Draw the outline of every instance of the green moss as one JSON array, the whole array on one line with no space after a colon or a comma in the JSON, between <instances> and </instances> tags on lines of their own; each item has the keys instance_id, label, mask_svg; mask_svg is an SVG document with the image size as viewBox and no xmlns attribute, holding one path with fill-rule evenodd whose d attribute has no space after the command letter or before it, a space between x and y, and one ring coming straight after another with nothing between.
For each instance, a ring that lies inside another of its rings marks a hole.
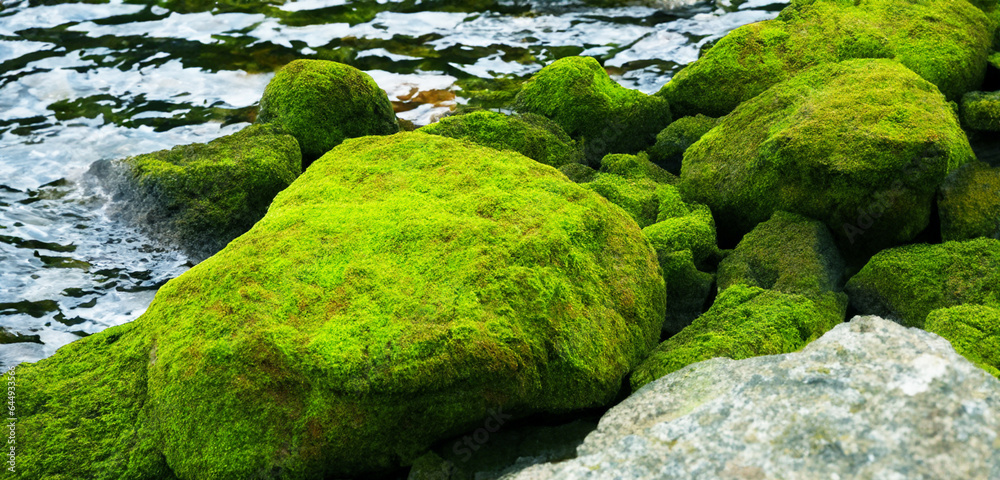
<instances>
[{"instance_id":1,"label":"green moss","mask_svg":"<svg viewBox=\"0 0 1000 480\"><path fill-rule=\"evenodd\" d=\"M918 244L889 249L876 254L859 273L849 280L845 288L850 298L852 306L862 314L872 314L894 319L903 325L922 328L926 317L932 310L965 304L1000 306L1000 240L982 238L963 242L952 241L937 245Z\"/></svg>"},{"instance_id":2,"label":"green moss","mask_svg":"<svg viewBox=\"0 0 1000 480\"><path fill-rule=\"evenodd\" d=\"M663 334L670 336L675 335L692 322L696 318L703 313L712 290L714 279L712 274L699 271L695 263L691 250L670 251L660 250L658 256L667 288L667 303L666 316L663 325Z\"/></svg>"},{"instance_id":3,"label":"green moss","mask_svg":"<svg viewBox=\"0 0 1000 480\"><path fill-rule=\"evenodd\" d=\"M718 277L719 291L725 290L733 285L740 284L814 297L839 290L845 267L844 262L827 228L823 223L794 214L778 211L767 221L760 224L743 238L735 250L719 264Z\"/></svg>"},{"instance_id":4,"label":"green moss","mask_svg":"<svg viewBox=\"0 0 1000 480\"><path fill-rule=\"evenodd\" d=\"M558 169L568 178L576 183L587 183L593 180L597 176L597 171L585 165L575 163L571 163L562 166Z\"/></svg>"},{"instance_id":5,"label":"green moss","mask_svg":"<svg viewBox=\"0 0 1000 480\"><path fill-rule=\"evenodd\" d=\"M686 151L679 188L686 199L708 205L716 216L721 237L736 240L780 209L822 221L829 227L845 255L863 255L910 240L928 225L936 188L949 172L974 158L973 152L950 107L935 87L892 60L851 60L812 68L741 105Z\"/></svg>"},{"instance_id":6,"label":"green moss","mask_svg":"<svg viewBox=\"0 0 1000 480\"><path fill-rule=\"evenodd\" d=\"M672 252L684 250L690 250L697 265L704 267L707 261L719 254L716 242L715 226L710 212L706 209L695 209L685 216L667 218L644 228L643 233L658 252Z\"/></svg>"},{"instance_id":7,"label":"green moss","mask_svg":"<svg viewBox=\"0 0 1000 480\"><path fill-rule=\"evenodd\" d=\"M962 305L932 311L926 318L925 328L949 340L956 351L991 374L1000 378L1000 309L976 305Z\"/></svg>"},{"instance_id":8,"label":"green moss","mask_svg":"<svg viewBox=\"0 0 1000 480\"><path fill-rule=\"evenodd\" d=\"M811 66L855 58L890 58L898 61L939 88L950 100L958 100L965 92L979 88L985 73L985 61L993 39L994 25L987 15L967 2L952 0L795 0L774 20L748 25L735 30L718 42L700 59L681 70L658 94L668 99L675 114L681 116L700 113L712 116L725 115L742 103Z\"/></svg>"},{"instance_id":9,"label":"green moss","mask_svg":"<svg viewBox=\"0 0 1000 480\"><path fill-rule=\"evenodd\" d=\"M540 114L555 121L572 137L583 143L587 158L591 165L596 165L606 153L637 153L653 143L656 133L671 122L670 108L665 99L623 87L612 80L598 62L590 57L564 57L545 67L524 84L515 99L514 109L519 112Z\"/></svg>"},{"instance_id":10,"label":"green moss","mask_svg":"<svg viewBox=\"0 0 1000 480\"><path fill-rule=\"evenodd\" d=\"M676 183L678 178L674 175L658 166L650 161L648 156L645 152L641 152L635 155L625 154L608 154L601 159L601 172L612 173L628 179L632 179L647 178L658 183L671 184Z\"/></svg>"},{"instance_id":11,"label":"green moss","mask_svg":"<svg viewBox=\"0 0 1000 480\"><path fill-rule=\"evenodd\" d=\"M656 193L661 185L650 179L646 178L629 179L615 174L598 172L590 182L583 185L587 189L592 190L605 198L610 202L620 207L631 216L642 228L656 222L659 206L659 200Z\"/></svg>"},{"instance_id":12,"label":"green moss","mask_svg":"<svg viewBox=\"0 0 1000 480\"><path fill-rule=\"evenodd\" d=\"M654 163L673 173L680 173L683 155L686 150L706 133L717 125L718 119L700 115L681 118L673 122L657 134L655 144L648 149L649 158Z\"/></svg>"},{"instance_id":13,"label":"green moss","mask_svg":"<svg viewBox=\"0 0 1000 480\"><path fill-rule=\"evenodd\" d=\"M387 97L370 76L353 67L331 61L317 60L295 60L277 72L266 88L261 102L257 123L273 123L281 125L300 142L305 167L345 139L370 135L385 135L397 132L399 128L392 106Z\"/></svg>"},{"instance_id":14,"label":"green moss","mask_svg":"<svg viewBox=\"0 0 1000 480\"><path fill-rule=\"evenodd\" d=\"M960 108L963 124L972 130L1000 132L1000 92L969 92L962 99Z\"/></svg>"},{"instance_id":15,"label":"green moss","mask_svg":"<svg viewBox=\"0 0 1000 480\"><path fill-rule=\"evenodd\" d=\"M988 58L988 62L994 69L1000 70L1000 52L993 52ZM1000 32L1000 29L997 31Z\"/></svg>"},{"instance_id":16,"label":"green moss","mask_svg":"<svg viewBox=\"0 0 1000 480\"><path fill-rule=\"evenodd\" d=\"M275 199L264 219L225 249L162 287L147 312L128 327L142 337L129 345L136 360L115 351L91 350L92 341L61 357L79 371L95 368L94 379L66 377L60 398L99 397L121 415L141 409L135 428L149 436L176 476L187 479L310 478L361 476L411 461L436 441L481 426L496 408L514 417L537 413L557 413L603 405L615 398L624 377L656 343L664 315L665 291L655 254L627 214L548 167L515 153L499 151L440 136L404 133L348 140L323 157ZM39 405L30 411L56 419L105 421L108 411L78 412L29 389L24 402ZM69 475L59 468L87 468L96 448L122 434L108 429L94 446L81 441L55 472ZM144 400L119 395L96 381L119 382L146 369ZM51 442L37 431L25 430L24 436ZM31 367L37 377L47 368L44 362ZM49 458L36 468L57 464ZM67 428L59 439L75 435Z\"/></svg>"},{"instance_id":17,"label":"green moss","mask_svg":"<svg viewBox=\"0 0 1000 480\"><path fill-rule=\"evenodd\" d=\"M481 145L501 150L512 150L537 161L558 168L569 163L580 163L584 160L582 151L576 144L559 126L552 121L539 115L529 114L510 116L490 111L478 111L469 114L447 117L438 122L421 128L421 132L455 138L464 138Z\"/></svg>"},{"instance_id":18,"label":"green moss","mask_svg":"<svg viewBox=\"0 0 1000 480\"><path fill-rule=\"evenodd\" d=\"M726 357L738 360L756 356L786 353L796 351L843 321L846 308L846 298L841 294L830 293L815 299L801 295L789 294L738 284L721 292L710 309L682 331L659 345L632 375L630 380L633 392L652 381L691 364L717 357Z\"/></svg>"},{"instance_id":19,"label":"green moss","mask_svg":"<svg viewBox=\"0 0 1000 480\"><path fill-rule=\"evenodd\" d=\"M301 157L297 141L278 127L269 125L253 125L234 134L216 139L206 144L192 144L120 160L125 173L120 177L112 177L109 186L116 196L123 195L127 200L117 204L120 213L156 234L176 241L194 257L204 258L218 251L230 241L250 229L266 212L273 197L294 181L301 171Z\"/></svg>"},{"instance_id":20,"label":"green moss","mask_svg":"<svg viewBox=\"0 0 1000 480\"><path fill-rule=\"evenodd\" d=\"M940 187L938 202L942 239L947 240L965 240L979 237L1000 238L1000 168L991 168L988 164L981 162L973 162L962 167L951 174Z\"/></svg>"}]
</instances>

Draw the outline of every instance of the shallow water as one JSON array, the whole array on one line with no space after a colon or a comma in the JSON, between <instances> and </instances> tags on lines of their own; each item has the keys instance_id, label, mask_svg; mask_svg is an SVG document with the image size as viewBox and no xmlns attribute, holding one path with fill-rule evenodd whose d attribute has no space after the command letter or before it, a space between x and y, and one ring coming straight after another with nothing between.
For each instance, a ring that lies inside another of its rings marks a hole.
<instances>
[{"instance_id":1,"label":"shallow water","mask_svg":"<svg viewBox=\"0 0 1000 480\"><path fill-rule=\"evenodd\" d=\"M391 97L400 117L424 125L467 101L474 90L509 88L553 60L568 55L595 55L621 84L653 93L683 65L696 59L701 48L737 26L774 17L785 2L766 0L703 2L672 12L643 7L595 8L571 1L316 0L253 2L228 0L90 1L27 0L2 2L0 10L0 326L28 341L0 345L0 367L47 357L67 342L134 319L145 310L158 287L192 266L190 261L168 245L157 244L130 226L113 221L106 215L107 200L84 174L91 163L210 139L239 130L254 118L256 103L275 69L295 58L322 58L348 63L368 72Z\"/></svg>"}]
</instances>

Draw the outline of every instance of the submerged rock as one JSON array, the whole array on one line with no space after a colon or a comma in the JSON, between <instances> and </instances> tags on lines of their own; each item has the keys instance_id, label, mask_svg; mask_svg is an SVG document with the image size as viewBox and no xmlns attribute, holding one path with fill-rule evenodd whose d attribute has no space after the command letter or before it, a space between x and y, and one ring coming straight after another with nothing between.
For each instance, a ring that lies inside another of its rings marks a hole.
<instances>
[{"instance_id":1,"label":"submerged rock","mask_svg":"<svg viewBox=\"0 0 1000 480\"><path fill-rule=\"evenodd\" d=\"M492 415L523 416L534 413L563 412L603 405L615 398L625 377L656 342L664 313L664 285L654 253L627 214L548 167L515 153L499 151L421 132L349 140L326 155L276 198L264 219L225 249L162 287L147 312L135 321L72 344L48 359L19 367L18 461L27 466L21 478L164 478L171 472L181 479L338 477L368 474L411 462L437 441L476 428Z\"/></svg>"},{"instance_id":2,"label":"submerged rock","mask_svg":"<svg viewBox=\"0 0 1000 480\"><path fill-rule=\"evenodd\" d=\"M102 181L114 200L109 208L111 213L141 227L156 237L175 243L196 260L202 260L220 250L232 240L249 230L265 214L272 199L295 180L301 172L302 157L296 140L279 127L272 125L252 125L234 134L218 138L206 144L185 145L111 162L98 162L91 169Z\"/></svg>"},{"instance_id":3,"label":"submerged rock","mask_svg":"<svg viewBox=\"0 0 1000 480\"><path fill-rule=\"evenodd\" d=\"M967 241L950 241L939 245L917 244L888 249L875 255L861 271L847 282L845 289L854 308L864 314L874 314L897 321L906 326L923 327L925 319L930 312L941 308L970 304L1000 307L1000 240L981 238Z\"/></svg>"},{"instance_id":4,"label":"submerged rock","mask_svg":"<svg viewBox=\"0 0 1000 480\"><path fill-rule=\"evenodd\" d=\"M850 323L839 325L800 352L735 361L721 358L698 363L647 385L603 416L598 427L578 449L577 459L527 468L506 480L559 479L618 479L919 478L996 478L1000 473L1000 382L958 355L944 338L874 317L856 317Z\"/></svg>"},{"instance_id":5,"label":"submerged rock","mask_svg":"<svg viewBox=\"0 0 1000 480\"><path fill-rule=\"evenodd\" d=\"M940 187L938 199L938 207L941 224L941 233L943 240L965 240L979 237L1000 238L1000 168L993 168L982 162L974 162L965 165L951 174Z\"/></svg>"},{"instance_id":6,"label":"submerged rock","mask_svg":"<svg viewBox=\"0 0 1000 480\"><path fill-rule=\"evenodd\" d=\"M533 114L507 115L490 111L478 111L468 114L446 117L435 123L419 128L421 132L455 138L464 138L481 145L501 150L512 150L544 164L558 168L564 165L584 162L583 152L577 145L557 124L545 117Z\"/></svg>"},{"instance_id":7,"label":"submerged rock","mask_svg":"<svg viewBox=\"0 0 1000 480\"><path fill-rule=\"evenodd\" d=\"M937 87L952 101L958 101L964 93L979 88L983 80L995 25L984 12L963 0L931 0L919 2L904 0L795 0L774 20L747 25L735 30L719 41L701 58L682 69L658 94L669 100L676 116L700 114L720 117L776 84L793 77L806 68L820 64L860 58L882 58L895 59Z\"/></svg>"},{"instance_id":8,"label":"submerged rock","mask_svg":"<svg viewBox=\"0 0 1000 480\"><path fill-rule=\"evenodd\" d=\"M399 128L392 106L386 94L369 75L353 67L336 62L320 60L295 60L278 71L267 86L261 100L257 123L272 123L282 126L299 141L303 158L303 168L346 139L371 135L386 135L398 132Z\"/></svg>"},{"instance_id":9,"label":"submerged rock","mask_svg":"<svg viewBox=\"0 0 1000 480\"><path fill-rule=\"evenodd\" d=\"M582 142L587 160L591 165L597 165L603 156L609 153L636 153L654 143L656 134L670 123L672 118L668 102L662 98L626 88L614 81L593 57L565 57L548 65L526 82L515 98L514 109L519 112L539 114L554 120L572 137Z\"/></svg>"},{"instance_id":10,"label":"submerged rock","mask_svg":"<svg viewBox=\"0 0 1000 480\"><path fill-rule=\"evenodd\" d=\"M1000 92L970 92L963 97L961 103L961 108L962 122L968 128L974 130L994 132L1000 132Z\"/></svg>"},{"instance_id":11,"label":"submerged rock","mask_svg":"<svg viewBox=\"0 0 1000 480\"><path fill-rule=\"evenodd\" d=\"M732 242L780 209L823 221L835 236L844 255L866 254L910 240L929 224L936 189L949 172L975 157L953 111L937 89L900 64L890 60L854 60L817 66L741 105L686 151L679 187L687 199L707 204L715 214L720 236Z\"/></svg>"}]
</instances>

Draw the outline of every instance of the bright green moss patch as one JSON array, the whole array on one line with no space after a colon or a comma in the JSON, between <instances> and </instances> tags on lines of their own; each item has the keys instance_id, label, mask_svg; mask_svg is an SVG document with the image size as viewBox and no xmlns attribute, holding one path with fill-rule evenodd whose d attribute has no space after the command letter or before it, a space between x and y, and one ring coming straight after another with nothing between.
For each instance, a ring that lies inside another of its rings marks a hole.
<instances>
[{"instance_id":1,"label":"bright green moss patch","mask_svg":"<svg viewBox=\"0 0 1000 480\"><path fill-rule=\"evenodd\" d=\"M1000 377L1000 309L977 305L962 305L933 311L926 317L925 329L935 333L950 341L956 351L994 376Z\"/></svg>"},{"instance_id":2,"label":"bright green moss patch","mask_svg":"<svg viewBox=\"0 0 1000 480\"><path fill-rule=\"evenodd\" d=\"M961 109L962 121L964 125L973 130L1000 132L1000 92L970 92L963 97L961 103Z\"/></svg>"},{"instance_id":3,"label":"bright green moss patch","mask_svg":"<svg viewBox=\"0 0 1000 480\"><path fill-rule=\"evenodd\" d=\"M876 254L863 269L848 282L845 288L853 307L861 314L872 314L894 319L903 325L922 328L926 317L932 310L965 304L1000 306L1000 240L982 238L963 242L953 241L937 245L918 244L889 249Z\"/></svg>"},{"instance_id":4,"label":"bright green moss patch","mask_svg":"<svg viewBox=\"0 0 1000 480\"><path fill-rule=\"evenodd\" d=\"M584 187L597 193L605 198L610 202L620 207L626 212L642 227L655 223L658 212L659 202L656 192L661 185L647 178L628 179L615 174L598 172Z\"/></svg>"},{"instance_id":5,"label":"bright green moss patch","mask_svg":"<svg viewBox=\"0 0 1000 480\"><path fill-rule=\"evenodd\" d=\"M1000 238L1000 168L991 168L988 164L981 162L973 162L962 167L951 174L942 185L939 192L938 206L941 224L941 233L944 240L965 240L979 237Z\"/></svg>"},{"instance_id":6,"label":"bright green moss patch","mask_svg":"<svg viewBox=\"0 0 1000 480\"><path fill-rule=\"evenodd\" d=\"M625 154L611 154L604 156L601 160L601 172L612 173L623 177L632 179L647 178L658 183L673 184L677 182L678 178L674 175L653 163L649 159L647 154L641 152L635 155Z\"/></svg>"},{"instance_id":7,"label":"bright green moss patch","mask_svg":"<svg viewBox=\"0 0 1000 480\"><path fill-rule=\"evenodd\" d=\"M658 132L672 121L667 100L623 87L610 78L598 62L590 57L565 57L544 68L525 83L515 99L514 108L518 112L539 114L554 120L572 137L582 142L589 163L595 166L606 153L637 153L653 143Z\"/></svg>"},{"instance_id":8,"label":"bright green moss patch","mask_svg":"<svg viewBox=\"0 0 1000 480\"><path fill-rule=\"evenodd\" d=\"M438 122L421 128L421 132L455 138L464 138L481 145L501 150L512 150L544 164L558 168L566 164L583 162L583 152L571 138L554 122L540 115L528 114L510 116L490 111L478 111L472 113L444 118Z\"/></svg>"},{"instance_id":9,"label":"bright green moss patch","mask_svg":"<svg viewBox=\"0 0 1000 480\"><path fill-rule=\"evenodd\" d=\"M708 205L716 217L720 235L734 241L780 209L823 221L830 228L844 254L864 254L910 240L928 225L936 188L949 172L974 158L966 136L945 99L935 87L898 63L888 60L855 60L817 66L741 105L686 151L679 187L685 198Z\"/></svg>"},{"instance_id":10,"label":"bright green moss patch","mask_svg":"<svg viewBox=\"0 0 1000 480\"><path fill-rule=\"evenodd\" d=\"M282 126L300 142L305 167L345 139L370 135L385 135L397 132L399 128L392 106L387 97L370 76L351 66L325 60L295 60L277 72L266 88L261 102L257 123L274 123Z\"/></svg>"},{"instance_id":11,"label":"bright green moss patch","mask_svg":"<svg viewBox=\"0 0 1000 480\"><path fill-rule=\"evenodd\" d=\"M683 155L686 150L706 133L717 125L719 119L699 115L680 118L669 125L657 134L655 144L648 149L649 158L654 163L673 173L680 173Z\"/></svg>"},{"instance_id":12,"label":"bright green moss patch","mask_svg":"<svg viewBox=\"0 0 1000 480\"><path fill-rule=\"evenodd\" d=\"M846 300L841 296L831 293L815 299L801 295L789 294L738 284L721 292L710 309L679 333L659 345L632 375L630 380L633 391L656 379L694 363L717 357L726 357L739 360L755 356L788 353L799 349L843 321L846 308Z\"/></svg>"},{"instance_id":13,"label":"bright green moss patch","mask_svg":"<svg viewBox=\"0 0 1000 480\"><path fill-rule=\"evenodd\" d=\"M706 209L693 209L688 215L667 218L644 228L643 232L657 251L671 252L683 250L691 250L695 264L702 266L710 259L718 254L718 249L716 243L715 226L710 212Z\"/></svg>"},{"instance_id":14,"label":"bright green moss patch","mask_svg":"<svg viewBox=\"0 0 1000 480\"><path fill-rule=\"evenodd\" d=\"M748 25L735 30L718 42L700 59L681 70L658 94L669 100L675 115L684 116L699 113L712 116L725 115L742 103L811 66L855 58L888 58L897 60L940 89L951 100L958 100L965 92L979 88L985 74L985 62L993 39L994 25L984 12L963 0L929 0L917 2L906 0L795 0L774 20Z\"/></svg>"},{"instance_id":15,"label":"bright green moss patch","mask_svg":"<svg viewBox=\"0 0 1000 480\"><path fill-rule=\"evenodd\" d=\"M718 283L720 292L736 284L741 284L814 297L839 290L845 266L843 261L826 226L820 222L797 215L778 211L767 221L760 224L743 238L735 250L719 264Z\"/></svg>"},{"instance_id":16,"label":"bright green moss patch","mask_svg":"<svg viewBox=\"0 0 1000 480\"><path fill-rule=\"evenodd\" d=\"M593 180L597 176L597 171L583 164L571 163L560 167L559 170L571 180L577 183L587 183Z\"/></svg>"},{"instance_id":17,"label":"bright green moss patch","mask_svg":"<svg viewBox=\"0 0 1000 480\"><path fill-rule=\"evenodd\" d=\"M301 156L296 140L274 125L253 125L234 134L216 139L206 144L194 144L128 158L120 161L125 174L111 176L108 184L114 196L123 196L126 201L115 203L119 213L155 234L175 241L196 258L204 258L218 251L230 241L250 229L265 213L274 196L294 181L301 171Z\"/></svg>"}]
</instances>

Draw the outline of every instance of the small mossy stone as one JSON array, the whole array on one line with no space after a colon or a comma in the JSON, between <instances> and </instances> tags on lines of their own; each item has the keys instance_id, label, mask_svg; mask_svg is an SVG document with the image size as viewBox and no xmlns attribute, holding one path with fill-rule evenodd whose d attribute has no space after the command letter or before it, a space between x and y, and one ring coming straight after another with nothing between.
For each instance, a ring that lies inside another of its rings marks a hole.
<instances>
[{"instance_id":1,"label":"small mossy stone","mask_svg":"<svg viewBox=\"0 0 1000 480\"><path fill-rule=\"evenodd\" d=\"M1000 91L995 92L969 92L962 99L960 108L963 125L972 130L995 132L1000 132Z\"/></svg>"},{"instance_id":2,"label":"small mossy stone","mask_svg":"<svg viewBox=\"0 0 1000 480\"><path fill-rule=\"evenodd\" d=\"M966 92L980 88L985 72L986 58L993 40L994 22L984 12L963 0L929 0L917 2L906 0L794 0L776 19L740 27L716 43L703 57L682 69L657 94L669 100L675 116L701 115L722 116L776 84L791 78L809 66L857 58L888 58L896 60L936 86L951 100L958 100Z\"/></svg>"},{"instance_id":3,"label":"small mossy stone","mask_svg":"<svg viewBox=\"0 0 1000 480\"><path fill-rule=\"evenodd\" d=\"M675 174L680 174L683 156L686 150L706 133L717 125L719 119L700 115L685 117L676 120L661 131L657 135L655 144L647 150L650 161Z\"/></svg>"},{"instance_id":4,"label":"small mossy stone","mask_svg":"<svg viewBox=\"0 0 1000 480\"><path fill-rule=\"evenodd\" d=\"M925 330L935 333L948 340L957 352L989 373L1000 378L1000 309L978 305L961 305L952 307L934 310L926 317Z\"/></svg>"},{"instance_id":5,"label":"small mossy stone","mask_svg":"<svg viewBox=\"0 0 1000 480\"><path fill-rule=\"evenodd\" d=\"M689 249L679 251L658 251L658 256L665 280L667 291L667 299L666 316L663 326L663 334L667 336L673 336L689 325L696 318L704 312L708 299L711 294L714 278L712 274L700 271L695 264L693 254Z\"/></svg>"},{"instance_id":6,"label":"small mossy stone","mask_svg":"<svg viewBox=\"0 0 1000 480\"><path fill-rule=\"evenodd\" d=\"M264 216L272 199L295 180L301 172L301 155L297 141L278 126L271 125L252 125L234 134L218 138L206 144L185 145L120 160L114 174L104 177L105 185L112 194L122 200L111 205L112 214L139 225L155 236L175 243L197 260L206 258L249 229Z\"/></svg>"},{"instance_id":7,"label":"small mossy stone","mask_svg":"<svg viewBox=\"0 0 1000 480\"><path fill-rule=\"evenodd\" d=\"M446 117L435 123L419 128L421 132L455 138L465 138L477 144L501 150L511 150L533 159L541 163L558 168L567 164L584 162L583 152L571 138L554 122L545 117L533 114L507 115L491 111L477 111L471 113Z\"/></svg>"},{"instance_id":8,"label":"small mossy stone","mask_svg":"<svg viewBox=\"0 0 1000 480\"><path fill-rule=\"evenodd\" d=\"M647 178L658 183L671 184L677 183L678 179L677 176L667 171L650 161L648 156L644 151L634 155L626 154L609 154L603 157L601 161L601 172L611 173L630 179Z\"/></svg>"},{"instance_id":9,"label":"small mossy stone","mask_svg":"<svg viewBox=\"0 0 1000 480\"><path fill-rule=\"evenodd\" d=\"M844 320L847 300L843 293L829 293L819 298L814 298L737 284L721 292L709 310L680 332L659 345L631 376L630 381L633 392L650 382L691 364L717 357L726 357L736 360L757 356L787 353L798 350Z\"/></svg>"},{"instance_id":10,"label":"small mossy stone","mask_svg":"<svg viewBox=\"0 0 1000 480\"><path fill-rule=\"evenodd\" d=\"M961 167L946 178L939 191L938 206L943 240L965 240L979 237L1000 238L1000 168L994 168L984 162L973 162Z\"/></svg>"},{"instance_id":11,"label":"small mossy stone","mask_svg":"<svg viewBox=\"0 0 1000 480\"><path fill-rule=\"evenodd\" d=\"M303 158L303 168L346 139L370 135L386 135L399 132L399 126L391 104L386 94L369 75L353 67L332 61L318 60L294 60L278 71L267 86L261 100L257 123L274 123L282 126L299 141Z\"/></svg>"},{"instance_id":12,"label":"small mossy stone","mask_svg":"<svg viewBox=\"0 0 1000 480\"><path fill-rule=\"evenodd\" d=\"M643 228L643 233L658 252L672 252L684 250L691 250L695 264L704 268L707 261L717 256L718 250L714 225L710 212L703 209L696 209L687 215L668 218Z\"/></svg>"},{"instance_id":13,"label":"small mossy stone","mask_svg":"<svg viewBox=\"0 0 1000 480\"><path fill-rule=\"evenodd\" d=\"M933 86L897 62L889 60L853 60L816 66L740 105L686 151L679 187L684 199L708 205L715 216L722 239L734 242L780 209L825 222L846 257L861 257L912 239L929 225L936 189L948 173L975 158L968 140L944 97Z\"/></svg>"},{"instance_id":14,"label":"small mossy stone","mask_svg":"<svg viewBox=\"0 0 1000 480\"><path fill-rule=\"evenodd\" d=\"M620 207L631 216L640 227L645 227L656 222L659 206L659 200L656 192L662 185L648 178L626 178L615 174L598 172L591 181L582 186L597 193L612 203Z\"/></svg>"},{"instance_id":15,"label":"small mossy stone","mask_svg":"<svg viewBox=\"0 0 1000 480\"><path fill-rule=\"evenodd\" d=\"M891 319L906 326L923 328L926 317L932 310L966 304L1000 307L1000 240L981 238L967 241L952 241L937 245L921 244L908 245L885 250L875 255L862 270L848 281L845 287L853 308L861 314L872 314Z\"/></svg>"},{"instance_id":16,"label":"small mossy stone","mask_svg":"<svg viewBox=\"0 0 1000 480\"><path fill-rule=\"evenodd\" d=\"M657 187L655 194L658 200L659 204L656 222L661 222L670 218L681 217L689 215L692 211L692 207L685 203L682 198L679 191L675 185L665 184ZM714 219L712 223L714 229Z\"/></svg>"},{"instance_id":17,"label":"small mossy stone","mask_svg":"<svg viewBox=\"0 0 1000 480\"><path fill-rule=\"evenodd\" d=\"M809 296L821 295L830 292L839 291L845 264L826 226L821 222L797 215L778 211L767 221L760 224L744 237L732 253L720 262L718 272L719 292L738 284Z\"/></svg>"},{"instance_id":18,"label":"small mossy stone","mask_svg":"<svg viewBox=\"0 0 1000 480\"><path fill-rule=\"evenodd\" d=\"M575 163L571 163L559 167L559 171L565 175L571 180L576 183L587 183L592 181L598 173L597 171L590 167L582 164Z\"/></svg>"},{"instance_id":19,"label":"small mossy stone","mask_svg":"<svg viewBox=\"0 0 1000 480\"><path fill-rule=\"evenodd\" d=\"M514 109L519 112L540 114L555 121L572 137L582 143L588 163L595 166L606 153L637 153L653 143L657 133L670 123L672 119L668 102L662 98L626 88L615 82L593 57L565 57L548 65L525 82L514 101Z\"/></svg>"}]
</instances>

